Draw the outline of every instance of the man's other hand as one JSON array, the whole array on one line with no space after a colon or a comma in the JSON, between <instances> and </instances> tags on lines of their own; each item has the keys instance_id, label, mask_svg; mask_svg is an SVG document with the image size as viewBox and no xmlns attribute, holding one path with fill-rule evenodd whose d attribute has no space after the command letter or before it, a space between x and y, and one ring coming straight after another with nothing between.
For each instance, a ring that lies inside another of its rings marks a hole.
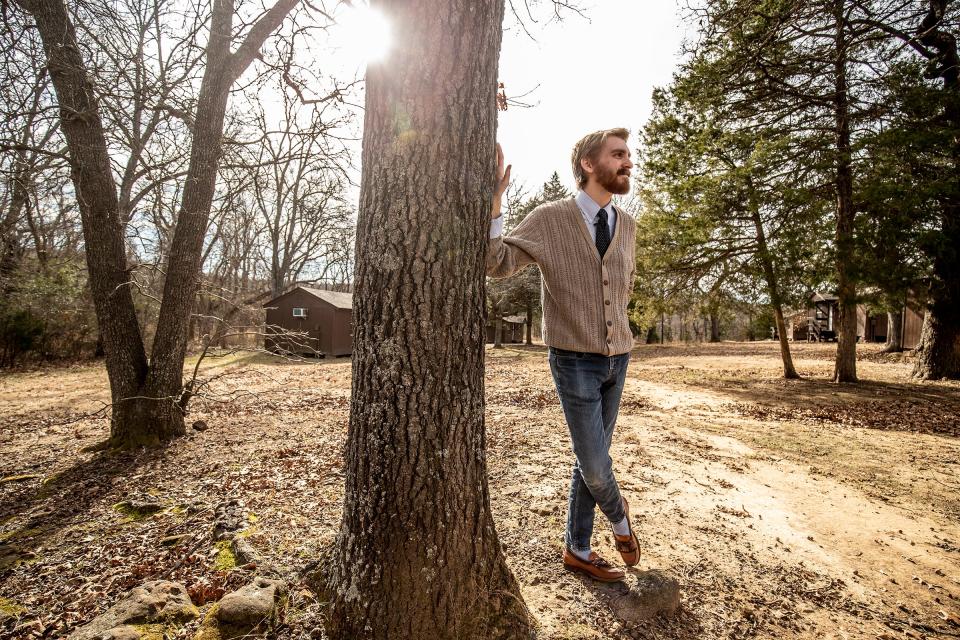
<instances>
[{"instance_id":1,"label":"man's other hand","mask_svg":"<svg viewBox=\"0 0 960 640\"><path fill-rule=\"evenodd\" d=\"M491 219L495 219L501 215L501 203L502 197L510 183L510 177L512 165L508 165L504 168L504 157L501 145L496 143L497 162L496 181L494 195L491 210Z\"/></svg>"}]
</instances>

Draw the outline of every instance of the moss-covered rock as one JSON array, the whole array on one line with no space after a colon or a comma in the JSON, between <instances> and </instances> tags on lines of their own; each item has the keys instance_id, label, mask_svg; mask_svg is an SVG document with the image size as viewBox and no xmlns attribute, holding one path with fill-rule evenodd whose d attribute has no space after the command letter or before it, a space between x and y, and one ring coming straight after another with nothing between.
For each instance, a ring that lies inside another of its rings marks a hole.
<instances>
[{"instance_id":1,"label":"moss-covered rock","mask_svg":"<svg viewBox=\"0 0 960 640\"><path fill-rule=\"evenodd\" d=\"M4 570L14 568L21 565L35 562L38 558L37 554L14 544L0 543L0 570Z\"/></svg>"},{"instance_id":2,"label":"moss-covered rock","mask_svg":"<svg viewBox=\"0 0 960 640\"><path fill-rule=\"evenodd\" d=\"M0 623L4 622L12 618L16 618L27 612L27 609L13 601L5 598L0 598Z\"/></svg>"},{"instance_id":3,"label":"moss-covered rock","mask_svg":"<svg viewBox=\"0 0 960 640\"><path fill-rule=\"evenodd\" d=\"M88 624L76 631L70 636L70 640L92 640L121 627L131 627L144 633L156 631L155 626L161 627L160 632L162 638L165 626L177 626L194 619L200 615L198 609L190 600L185 587L176 583L165 581L152 581L135 588L122 599ZM133 630L123 628L123 632L129 635Z\"/></svg>"},{"instance_id":4,"label":"moss-covered rock","mask_svg":"<svg viewBox=\"0 0 960 640\"><path fill-rule=\"evenodd\" d=\"M213 569L220 571L229 571L237 567L237 558L234 552L231 541L226 540L216 542L217 555L214 561Z\"/></svg>"},{"instance_id":5,"label":"moss-covered rock","mask_svg":"<svg viewBox=\"0 0 960 640\"><path fill-rule=\"evenodd\" d=\"M143 625L123 625L107 630L100 636L98 640L164 640L167 636L167 632L176 633L176 626L160 624L145 624Z\"/></svg>"},{"instance_id":6,"label":"moss-covered rock","mask_svg":"<svg viewBox=\"0 0 960 640\"><path fill-rule=\"evenodd\" d=\"M286 586L282 581L257 578L250 584L236 591L226 595L210 609L193 640L228 640L245 637L256 631L267 631L276 626L286 602Z\"/></svg>"},{"instance_id":7,"label":"moss-covered rock","mask_svg":"<svg viewBox=\"0 0 960 640\"><path fill-rule=\"evenodd\" d=\"M165 506L157 502L145 502L125 500L117 503L112 506L113 510L123 515L126 522L139 522L165 510Z\"/></svg>"}]
</instances>

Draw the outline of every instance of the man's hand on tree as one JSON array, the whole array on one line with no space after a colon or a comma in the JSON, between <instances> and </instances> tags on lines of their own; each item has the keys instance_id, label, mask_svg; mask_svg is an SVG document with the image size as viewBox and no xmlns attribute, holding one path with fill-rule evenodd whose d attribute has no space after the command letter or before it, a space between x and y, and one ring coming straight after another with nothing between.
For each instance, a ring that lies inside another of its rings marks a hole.
<instances>
[{"instance_id":1,"label":"man's hand on tree","mask_svg":"<svg viewBox=\"0 0 960 640\"><path fill-rule=\"evenodd\" d=\"M495 219L501 215L501 203L502 197L510 183L510 176L512 165L508 165L504 169L504 158L501 145L496 143L497 161L496 183L491 211L491 219Z\"/></svg>"}]
</instances>

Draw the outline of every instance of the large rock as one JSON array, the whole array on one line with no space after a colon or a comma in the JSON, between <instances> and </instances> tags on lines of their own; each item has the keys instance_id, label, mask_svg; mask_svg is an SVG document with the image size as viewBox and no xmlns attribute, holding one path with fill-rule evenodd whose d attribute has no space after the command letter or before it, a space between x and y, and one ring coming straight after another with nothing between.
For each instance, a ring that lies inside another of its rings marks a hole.
<instances>
[{"instance_id":1,"label":"large rock","mask_svg":"<svg viewBox=\"0 0 960 640\"><path fill-rule=\"evenodd\" d=\"M98 636L98 640L164 640L164 625L124 625L109 630Z\"/></svg>"},{"instance_id":2,"label":"large rock","mask_svg":"<svg viewBox=\"0 0 960 640\"><path fill-rule=\"evenodd\" d=\"M280 605L286 590L285 584L281 581L258 577L251 584L224 596L218 603L211 608L193 640L224 640L247 637L253 631L259 627L269 628L276 623Z\"/></svg>"},{"instance_id":3,"label":"large rock","mask_svg":"<svg viewBox=\"0 0 960 640\"><path fill-rule=\"evenodd\" d=\"M70 636L70 640L99 640L103 638L127 637L128 629L115 629L126 625L144 625L154 623L184 623L199 616L199 611L191 602L185 587L176 583L165 581L152 581L135 588L105 612L83 627L77 630Z\"/></svg>"},{"instance_id":4,"label":"large rock","mask_svg":"<svg viewBox=\"0 0 960 640\"><path fill-rule=\"evenodd\" d=\"M669 616L675 614L680 605L680 589L677 580L657 570L629 572L624 582L600 585L600 590L611 609L619 618L627 622L639 622L650 619L658 615Z\"/></svg>"},{"instance_id":5,"label":"large rock","mask_svg":"<svg viewBox=\"0 0 960 640\"><path fill-rule=\"evenodd\" d=\"M276 618L277 606L285 591L284 582L260 577L250 584L234 592L226 595L218 602L216 616L218 621L222 624L238 628L252 629L265 622L269 624Z\"/></svg>"}]
</instances>

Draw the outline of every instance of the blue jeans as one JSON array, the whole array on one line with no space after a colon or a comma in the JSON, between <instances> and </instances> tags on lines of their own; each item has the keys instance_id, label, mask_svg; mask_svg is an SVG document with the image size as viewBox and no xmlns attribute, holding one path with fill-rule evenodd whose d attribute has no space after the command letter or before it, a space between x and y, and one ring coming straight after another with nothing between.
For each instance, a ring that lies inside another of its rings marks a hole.
<instances>
[{"instance_id":1,"label":"blue jeans","mask_svg":"<svg viewBox=\"0 0 960 640\"><path fill-rule=\"evenodd\" d=\"M575 457L569 494L566 545L573 550L585 550L590 548L596 505L611 523L621 522L625 515L619 488L615 477L609 452L620 403L629 357L629 353L608 357L603 355L571 352L550 347L549 352L550 366L569 430Z\"/></svg>"}]
</instances>

